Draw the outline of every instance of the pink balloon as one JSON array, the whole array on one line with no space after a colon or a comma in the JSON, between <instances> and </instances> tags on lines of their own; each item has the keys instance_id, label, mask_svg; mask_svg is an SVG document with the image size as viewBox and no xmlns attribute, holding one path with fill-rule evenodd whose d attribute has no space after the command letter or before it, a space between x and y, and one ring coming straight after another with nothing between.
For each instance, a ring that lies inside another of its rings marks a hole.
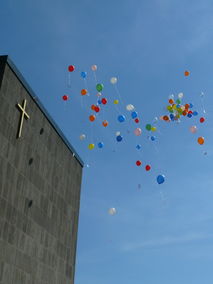
<instances>
[{"instance_id":1,"label":"pink balloon","mask_svg":"<svg viewBox=\"0 0 213 284\"><path fill-rule=\"evenodd\" d=\"M192 133L196 133L197 131L197 127L195 126L191 126L190 129L191 134Z\"/></svg>"},{"instance_id":2,"label":"pink balloon","mask_svg":"<svg viewBox=\"0 0 213 284\"><path fill-rule=\"evenodd\" d=\"M139 128L137 128L134 130L134 134L137 136L140 136L142 132L143 131Z\"/></svg>"}]
</instances>

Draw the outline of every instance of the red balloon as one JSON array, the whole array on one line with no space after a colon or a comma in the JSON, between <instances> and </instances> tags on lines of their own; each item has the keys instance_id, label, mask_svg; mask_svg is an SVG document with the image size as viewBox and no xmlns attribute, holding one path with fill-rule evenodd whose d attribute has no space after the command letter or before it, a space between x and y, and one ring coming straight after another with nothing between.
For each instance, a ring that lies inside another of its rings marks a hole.
<instances>
[{"instance_id":1,"label":"red balloon","mask_svg":"<svg viewBox=\"0 0 213 284\"><path fill-rule=\"evenodd\" d=\"M142 166L140 165L142 164L140 160L138 160L137 162L136 160L136 165L138 166Z\"/></svg>"},{"instance_id":2,"label":"red balloon","mask_svg":"<svg viewBox=\"0 0 213 284\"><path fill-rule=\"evenodd\" d=\"M68 99L68 95L65 95L61 98L65 101L69 100Z\"/></svg>"},{"instance_id":3,"label":"red balloon","mask_svg":"<svg viewBox=\"0 0 213 284\"><path fill-rule=\"evenodd\" d=\"M96 106L95 106L94 110L96 111L94 112L99 112L100 111L100 107Z\"/></svg>"},{"instance_id":4,"label":"red balloon","mask_svg":"<svg viewBox=\"0 0 213 284\"><path fill-rule=\"evenodd\" d=\"M137 117L135 120L136 123L139 123L139 119Z\"/></svg>"},{"instance_id":5,"label":"red balloon","mask_svg":"<svg viewBox=\"0 0 213 284\"><path fill-rule=\"evenodd\" d=\"M75 66L73 65L69 65L68 67L68 71L71 72L73 72L75 70Z\"/></svg>"},{"instance_id":6,"label":"red balloon","mask_svg":"<svg viewBox=\"0 0 213 284\"><path fill-rule=\"evenodd\" d=\"M107 103L107 99L106 98L102 98L101 102L103 103L101 104L106 104Z\"/></svg>"},{"instance_id":7,"label":"red balloon","mask_svg":"<svg viewBox=\"0 0 213 284\"><path fill-rule=\"evenodd\" d=\"M205 118L203 117L200 118L200 123L203 123L205 120Z\"/></svg>"},{"instance_id":8,"label":"red balloon","mask_svg":"<svg viewBox=\"0 0 213 284\"><path fill-rule=\"evenodd\" d=\"M147 170L145 171L149 171L151 168L151 166L150 165L146 165L145 169Z\"/></svg>"}]
</instances>

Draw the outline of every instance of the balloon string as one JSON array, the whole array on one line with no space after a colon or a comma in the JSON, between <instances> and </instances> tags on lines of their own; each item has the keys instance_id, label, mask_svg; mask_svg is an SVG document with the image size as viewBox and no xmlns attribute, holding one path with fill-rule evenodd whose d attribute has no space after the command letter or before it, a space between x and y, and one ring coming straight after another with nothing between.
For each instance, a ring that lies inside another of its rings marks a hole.
<instances>
[{"instance_id":1,"label":"balloon string","mask_svg":"<svg viewBox=\"0 0 213 284\"><path fill-rule=\"evenodd\" d=\"M88 87L87 81L84 77L84 82L85 88L88 92L87 91L87 96L90 96L90 93Z\"/></svg>"},{"instance_id":2,"label":"balloon string","mask_svg":"<svg viewBox=\"0 0 213 284\"><path fill-rule=\"evenodd\" d=\"M71 88L71 75L72 74L68 73L68 88Z\"/></svg>"},{"instance_id":3,"label":"balloon string","mask_svg":"<svg viewBox=\"0 0 213 284\"><path fill-rule=\"evenodd\" d=\"M121 95L117 87L117 85L115 85L115 87L116 93L117 93L122 104L124 107L123 99L122 101Z\"/></svg>"},{"instance_id":4,"label":"balloon string","mask_svg":"<svg viewBox=\"0 0 213 284\"><path fill-rule=\"evenodd\" d=\"M97 85L97 78L96 73L97 72L93 71L94 78Z\"/></svg>"}]
</instances>

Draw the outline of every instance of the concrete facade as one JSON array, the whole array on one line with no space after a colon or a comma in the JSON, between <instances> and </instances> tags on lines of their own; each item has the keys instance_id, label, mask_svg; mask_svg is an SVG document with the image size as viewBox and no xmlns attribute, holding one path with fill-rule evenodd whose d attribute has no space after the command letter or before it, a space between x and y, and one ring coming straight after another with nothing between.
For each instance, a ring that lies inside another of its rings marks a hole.
<instances>
[{"instance_id":1,"label":"concrete facade","mask_svg":"<svg viewBox=\"0 0 213 284\"><path fill-rule=\"evenodd\" d=\"M73 149L61 135L57 127L42 109L35 96L23 81L18 70L14 67L6 56L0 56L0 63L0 284L74 284L74 278L78 222L82 173L83 164L77 154L73 155ZM22 137L17 138L17 134L20 124L21 113L17 106L18 102L21 106L26 98L26 111L31 118L23 121Z\"/></svg>"}]
</instances>

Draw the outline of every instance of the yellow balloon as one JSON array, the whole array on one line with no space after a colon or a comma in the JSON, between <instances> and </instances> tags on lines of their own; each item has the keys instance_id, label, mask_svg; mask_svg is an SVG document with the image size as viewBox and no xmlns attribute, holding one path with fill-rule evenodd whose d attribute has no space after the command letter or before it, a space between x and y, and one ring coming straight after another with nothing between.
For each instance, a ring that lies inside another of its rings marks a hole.
<instances>
[{"instance_id":1,"label":"yellow balloon","mask_svg":"<svg viewBox=\"0 0 213 284\"><path fill-rule=\"evenodd\" d=\"M151 127L151 131L155 132L157 129L156 127Z\"/></svg>"},{"instance_id":2,"label":"yellow balloon","mask_svg":"<svg viewBox=\"0 0 213 284\"><path fill-rule=\"evenodd\" d=\"M172 107L174 111L175 110L177 109L176 104L175 103Z\"/></svg>"},{"instance_id":3,"label":"yellow balloon","mask_svg":"<svg viewBox=\"0 0 213 284\"><path fill-rule=\"evenodd\" d=\"M118 104L119 102L120 101L116 99L115 101L114 99L114 104Z\"/></svg>"},{"instance_id":4,"label":"yellow balloon","mask_svg":"<svg viewBox=\"0 0 213 284\"><path fill-rule=\"evenodd\" d=\"M93 144L89 144L88 147L90 150L94 149L95 145Z\"/></svg>"}]
</instances>

